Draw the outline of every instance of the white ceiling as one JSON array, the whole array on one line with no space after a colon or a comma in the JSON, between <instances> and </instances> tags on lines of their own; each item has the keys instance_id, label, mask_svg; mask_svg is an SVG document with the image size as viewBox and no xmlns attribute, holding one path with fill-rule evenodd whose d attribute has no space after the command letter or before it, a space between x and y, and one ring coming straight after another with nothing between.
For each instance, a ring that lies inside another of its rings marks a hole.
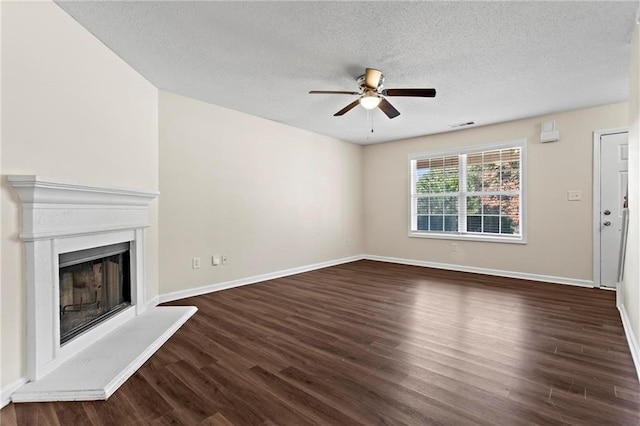
<instances>
[{"instance_id":1,"label":"white ceiling","mask_svg":"<svg viewBox=\"0 0 640 426\"><path fill-rule=\"evenodd\" d=\"M137 2L77 2L57 1L61 7L158 88L350 142L365 144L449 131L452 124L471 121L480 125L627 100L629 47L638 2L535 2L523 1L499 2L238 2L145 1ZM391 121L378 109L369 114L359 106L340 118L332 115L356 98L348 95L309 95L308 90L358 90L355 80L367 67L380 68L386 77L385 88L436 87L437 98L388 98L402 114Z\"/></svg>"}]
</instances>

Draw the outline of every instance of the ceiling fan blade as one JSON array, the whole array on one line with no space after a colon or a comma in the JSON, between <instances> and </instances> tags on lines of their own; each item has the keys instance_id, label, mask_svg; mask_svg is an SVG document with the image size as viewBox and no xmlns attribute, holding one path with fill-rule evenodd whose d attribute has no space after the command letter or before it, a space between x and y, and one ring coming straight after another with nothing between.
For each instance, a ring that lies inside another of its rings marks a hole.
<instances>
[{"instance_id":1,"label":"ceiling fan blade","mask_svg":"<svg viewBox=\"0 0 640 426\"><path fill-rule=\"evenodd\" d=\"M381 71L374 69L370 68L366 68L365 77L365 86L370 89L375 90L377 89L382 75Z\"/></svg>"},{"instance_id":2,"label":"ceiling fan blade","mask_svg":"<svg viewBox=\"0 0 640 426\"><path fill-rule=\"evenodd\" d=\"M388 117L388 118L392 119L400 115L400 112L393 107L387 100L383 98L378 106L378 108L382 110Z\"/></svg>"},{"instance_id":3,"label":"ceiling fan blade","mask_svg":"<svg viewBox=\"0 0 640 426\"><path fill-rule=\"evenodd\" d=\"M341 110L334 114L334 116L341 116L355 107L359 104L359 99L358 99L354 101Z\"/></svg>"},{"instance_id":4,"label":"ceiling fan blade","mask_svg":"<svg viewBox=\"0 0 640 426\"><path fill-rule=\"evenodd\" d=\"M309 91L309 94L343 94L356 95L360 95L360 93L359 92L341 91Z\"/></svg>"},{"instance_id":5,"label":"ceiling fan blade","mask_svg":"<svg viewBox=\"0 0 640 426\"><path fill-rule=\"evenodd\" d=\"M419 89L411 88L407 89L386 89L382 91L382 94L386 96L394 96L417 97L436 97L436 90L432 88Z\"/></svg>"}]
</instances>

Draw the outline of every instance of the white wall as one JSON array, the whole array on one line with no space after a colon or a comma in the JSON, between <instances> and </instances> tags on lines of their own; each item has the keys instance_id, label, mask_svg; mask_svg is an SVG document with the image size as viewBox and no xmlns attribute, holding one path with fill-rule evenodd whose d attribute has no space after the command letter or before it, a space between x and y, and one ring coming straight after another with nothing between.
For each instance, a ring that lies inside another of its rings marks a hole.
<instances>
[{"instance_id":1,"label":"white wall","mask_svg":"<svg viewBox=\"0 0 640 426\"><path fill-rule=\"evenodd\" d=\"M164 294L346 257L362 253L361 220L361 147L170 93L161 91L159 96L160 148L160 292ZM211 256L215 254L228 254L229 264L222 266L211 266ZM201 257L201 269L194 270L190 264L193 257Z\"/></svg>"},{"instance_id":2,"label":"white wall","mask_svg":"<svg viewBox=\"0 0 640 426\"><path fill-rule=\"evenodd\" d=\"M19 203L6 178L7 174L34 174L77 181L81 183L158 190L157 107L157 90L52 2L34 2L14 3L2 2L2 73L1 194L2 226L1 235L2 265L0 291L2 328L1 353L2 359L0 384L5 387L25 375L25 289L23 249L18 237L20 229ZM158 293L157 228L157 206L154 202L151 215L152 226L147 232L148 243L147 266L148 294L152 297Z\"/></svg>"},{"instance_id":3,"label":"white wall","mask_svg":"<svg viewBox=\"0 0 640 426\"><path fill-rule=\"evenodd\" d=\"M640 87L640 26L636 24L631 46L629 113L629 184L628 188L629 194L629 224L624 276L622 290L624 311L628 317L631 330L635 338L635 343L640 342L640 233ZM636 356L640 355L638 346L631 349L636 351ZM638 369L640 374L640 364L636 364ZM636 358L636 363L640 360Z\"/></svg>"},{"instance_id":4,"label":"white wall","mask_svg":"<svg viewBox=\"0 0 640 426\"><path fill-rule=\"evenodd\" d=\"M364 175L365 253L373 255L546 276L579 281L592 281L592 131L627 126L627 103L617 104L562 113L453 132L364 147ZM527 245L483 242L457 241L458 252L451 252L451 240L442 240L408 237L408 154L441 150L457 147L492 144L522 138L528 139L527 153L528 165L526 190L527 206ZM562 137L559 142L544 144L539 142L540 122L554 119ZM583 201L567 202L567 190L581 190Z\"/></svg>"}]
</instances>

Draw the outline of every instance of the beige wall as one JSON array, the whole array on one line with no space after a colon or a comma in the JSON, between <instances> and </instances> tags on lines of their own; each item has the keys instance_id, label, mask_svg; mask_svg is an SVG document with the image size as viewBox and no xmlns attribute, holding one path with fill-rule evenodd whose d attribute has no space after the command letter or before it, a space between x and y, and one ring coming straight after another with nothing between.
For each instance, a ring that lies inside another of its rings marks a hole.
<instances>
[{"instance_id":1,"label":"beige wall","mask_svg":"<svg viewBox=\"0 0 640 426\"><path fill-rule=\"evenodd\" d=\"M611 105L550 115L494 125L364 147L364 171L365 253L375 255L522 273L581 280L592 280L592 132L598 130L627 127L627 103ZM458 252L451 252L451 240L444 240L408 237L408 154L441 150L457 147L492 144L522 138L528 139L527 154L528 164L526 193L527 203L527 245L484 242L458 241ZM554 119L561 136L560 142L543 144L539 142L540 122ZM567 190L581 190L582 201L567 202Z\"/></svg>"},{"instance_id":2,"label":"beige wall","mask_svg":"<svg viewBox=\"0 0 640 426\"><path fill-rule=\"evenodd\" d=\"M161 91L159 98L160 146L160 292L164 294L346 257L362 253L361 222L361 147L177 95ZM215 254L228 254L229 264L222 266L211 266L211 256ZM201 257L201 268L196 270L191 267L192 257Z\"/></svg>"},{"instance_id":3,"label":"beige wall","mask_svg":"<svg viewBox=\"0 0 640 426\"><path fill-rule=\"evenodd\" d=\"M631 46L630 88L629 105L629 184L628 188L629 194L629 224L624 276L622 287L623 291L623 304L637 342L640 342L640 243L639 239L640 231L640 104L640 26L636 24Z\"/></svg>"},{"instance_id":4,"label":"beige wall","mask_svg":"<svg viewBox=\"0 0 640 426\"><path fill-rule=\"evenodd\" d=\"M1 386L7 386L25 375L25 285L22 247L19 238L19 203L6 178L7 174L34 174L77 181L81 183L158 190L157 107L157 90L52 2L2 3L2 102L1 167L2 173L1 200L2 220L1 243L2 247L1 298L2 339L1 344ZM149 247L147 262L148 293L151 297L157 295L157 206L154 202L151 215L152 226L147 232Z\"/></svg>"}]
</instances>

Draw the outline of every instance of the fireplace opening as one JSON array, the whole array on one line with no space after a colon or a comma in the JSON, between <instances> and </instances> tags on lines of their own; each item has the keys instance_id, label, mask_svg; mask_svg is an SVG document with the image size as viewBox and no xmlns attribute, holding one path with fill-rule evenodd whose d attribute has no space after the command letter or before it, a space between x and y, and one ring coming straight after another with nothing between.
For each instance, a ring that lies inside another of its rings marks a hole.
<instances>
[{"instance_id":1,"label":"fireplace opening","mask_svg":"<svg viewBox=\"0 0 640 426\"><path fill-rule=\"evenodd\" d=\"M112 245L59 254L60 333L60 344L63 344L131 305L130 254L130 244L126 242Z\"/></svg>"}]
</instances>

